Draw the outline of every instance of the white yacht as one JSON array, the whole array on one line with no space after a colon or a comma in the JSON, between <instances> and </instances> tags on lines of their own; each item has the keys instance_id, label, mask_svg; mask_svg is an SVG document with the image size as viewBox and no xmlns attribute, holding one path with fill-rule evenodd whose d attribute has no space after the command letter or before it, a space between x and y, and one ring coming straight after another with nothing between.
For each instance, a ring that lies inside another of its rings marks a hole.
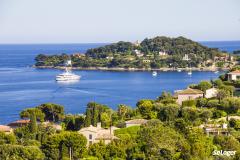
<instances>
[{"instance_id":1,"label":"white yacht","mask_svg":"<svg viewBox=\"0 0 240 160\"><path fill-rule=\"evenodd\" d=\"M152 76L157 76L157 72L155 71L153 71L152 74Z\"/></svg>"},{"instance_id":2,"label":"white yacht","mask_svg":"<svg viewBox=\"0 0 240 160\"><path fill-rule=\"evenodd\" d=\"M71 61L70 60L66 62L65 72L62 73L56 76L56 81L66 81L64 82L69 81L76 81L80 80L81 76L75 74L71 72L72 71L68 69L67 65L71 65Z\"/></svg>"},{"instance_id":3,"label":"white yacht","mask_svg":"<svg viewBox=\"0 0 240 160\"><path fill-rule=\"evenodd\" d=\"M179 72L183 71L181 69L177 69L178 73Z\"/></svg>"}]
</instances>

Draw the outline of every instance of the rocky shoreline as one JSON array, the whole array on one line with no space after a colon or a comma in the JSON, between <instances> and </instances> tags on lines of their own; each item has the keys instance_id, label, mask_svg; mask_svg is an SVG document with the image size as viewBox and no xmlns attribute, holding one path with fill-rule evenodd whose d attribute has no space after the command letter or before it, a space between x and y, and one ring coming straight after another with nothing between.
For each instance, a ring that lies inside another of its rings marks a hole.
<instances>
[{"instance_id":1,"label":"rocky shoreline","mask_svg":"<svg viewBox=\"0 0 240 160\"><path fill-rule=\"evenodd\" d=\"M179 69L182 71L188 71L189 69L190 68L160 68L156 69L152 68L122 68L116 67L112 68L104 67L86 67L88 68L82 67L72 67L72 70L94 70L111 71L177 71ZM192 71L213 71L211 72L218 71L226 71L230 69L228 68L220 68L214 67L216 68L210 67L199 68L193 67L195 68L191 68ZM34 68L45 69L58 69L62 70L66 68L62 66L37 66L33 65L32 67Z\"/></svg>"}]
</instances>

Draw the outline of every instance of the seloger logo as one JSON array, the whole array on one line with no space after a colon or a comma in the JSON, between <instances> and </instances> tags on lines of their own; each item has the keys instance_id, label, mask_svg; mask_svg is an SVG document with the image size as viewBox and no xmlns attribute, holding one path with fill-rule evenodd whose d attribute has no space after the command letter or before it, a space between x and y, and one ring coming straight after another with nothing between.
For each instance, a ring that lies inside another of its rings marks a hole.
<instances>
[{"instance_id":1,"label":"seloger logo","mask_svg":"<svg viewBox=\"0 0 240 160\"><path fill-rule=\"evenodd\" d=\"M214 155L212 156L229 156L227 157L232 156L234 156L236 152L237 151L227 151L219 150L221 151L217 150L214 150L212 154Z\"/></svg>"}]
</instances>

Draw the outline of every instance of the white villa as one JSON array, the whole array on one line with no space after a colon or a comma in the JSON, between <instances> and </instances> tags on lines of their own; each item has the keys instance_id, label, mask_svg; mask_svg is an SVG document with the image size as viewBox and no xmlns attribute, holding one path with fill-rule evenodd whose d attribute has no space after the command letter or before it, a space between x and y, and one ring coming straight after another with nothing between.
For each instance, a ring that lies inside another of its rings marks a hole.
<instances>
[{"instance_id":1,"label":"white villa","mask_svg":"<svg viewBox=\"0 0 240 160\"><path fill-rule=\"evenodd\" d=\"M183 58L183 60L188 61L190 60L190 57L189 59L188 54L185 54Z\"/></svg>"},{"instance_id":2,"label":"white villa","mask_svg":"<svg viewBox=\"0 0 240 160\"><path fill-rule=\"evenodd\" d=\"M205 93L205 98L209 98L216 97L218 92L218 89L214 88L209 88L211 89L207 89Z\"/></svg>"},{"instance_id":3,"label":"white villa","mask_svg":"<svg viewBox=\"0 0 240 160\"><path fill-rule=\"evenodd\" d=\"M233 81L240 80L240 70L236 70L236 71L229 72L228 75L228 79L229 81Z\"/></svg>"},{"instance_id":4,"label":"white villa","mask_svg":"<svg viewBox=\"0 0 240 160\"><path fill-rule=\"evenodd\" d=\"M175 95L177 96L177 103L180 105L182 105L182 102L188 100L192 100L198 98L203 97L203 93L204 94L201 90L188 88L184 90L181 90L175 91Z\"/></svg>"},{"instance_id":5,"label":"white villa","mask_svg":"<svg viewBox=\"0 0 240 160\"><path fill-rule=\"evenodd\" d=\"M106 144L110 143L113 139L119 139L115 136L114 135L114 130L119 129L115 127L111 127L108 129L101 128L101 123L97 123L97 127L95 127L91 125L88 127L80 129L78 132L82 134L86 137L87 141L87 146L88 146L94 143L98 143L98 142L102 141Z\"/></svg>"},{"instance_id":6,"label":"white villa","mask_svg":"<svg viewBox=\"0 0 240 160\"><path fill-rule=\"evenodd\" d=\"M159 54L159 56L167 56L168 54L164 51L165 52L160 51Z\"/></svg>"},{"instance_id":7,"label":"white villa","mask_svg":"<svg viewBox=\"0 0 240 160\"><path fill-rule=\"evenodd\" d=\"M135 48L134 53L135 53L137 57L143 57L144 55L144 54L140 52L142 51L140 51L136 49Z\"/></svg>"}]
</instances>

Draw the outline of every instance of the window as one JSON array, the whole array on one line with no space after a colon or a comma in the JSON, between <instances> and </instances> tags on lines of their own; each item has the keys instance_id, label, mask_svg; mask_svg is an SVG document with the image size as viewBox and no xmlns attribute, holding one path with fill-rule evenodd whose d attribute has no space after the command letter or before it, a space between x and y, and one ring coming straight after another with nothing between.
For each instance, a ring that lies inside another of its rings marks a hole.
<instances>
[{"instance_id":1,"label":"window","mask_svg":"<svg viewBox=\"0 0 240 160\"><path fill-rule=\"evenodd\" d=\"M89 141L89 145L92 145L92 141Z\"/></svg>"},{"instance_id":2,"label":"window","mask_svg":"<svg viewBox=\"0 0 240 160\"><path fill-rule=\"evenodd\" d=\"M92 139L92 134L89 134L89 139Z\"/></svg>"}]
</instances>

